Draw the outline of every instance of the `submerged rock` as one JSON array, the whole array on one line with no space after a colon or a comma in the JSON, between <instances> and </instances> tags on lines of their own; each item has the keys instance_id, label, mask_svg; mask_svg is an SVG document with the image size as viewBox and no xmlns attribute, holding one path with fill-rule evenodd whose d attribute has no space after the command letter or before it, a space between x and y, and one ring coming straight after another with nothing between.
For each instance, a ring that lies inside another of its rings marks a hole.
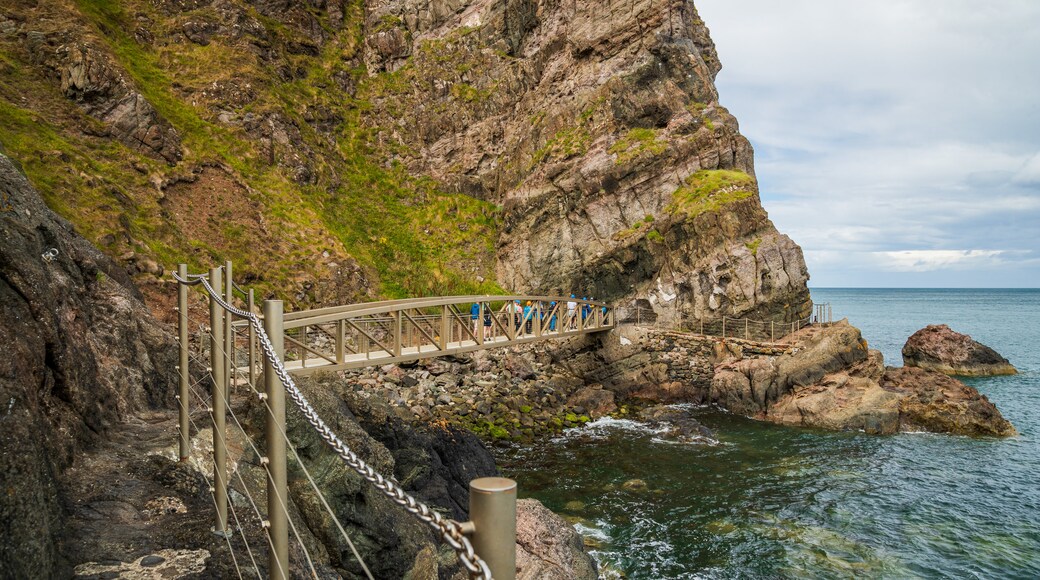
<instances>
[{"instance_id":1,"label":"submerged rock","mask_svg":"<svg viewBox=\"0 0 1040 580\"><path fill-rule=\"evenodd\" d=\"M989 347L973 340L970 336L953 331L948 325L929 325L910 336L902 349L903 365L937 371L949 375L972 376L984 376L1016 374L1016 370L1008 360Z\"/></svg>"},{"instance_id":2,"label":"submerged rock","mask_svg":"<svg viewBox=\"0 0 1040 580\"><path fill-rule=\"evenodd\" d=\"M691 416L687 410L666 405L661 405L641 410L638 417L656 427L664 427L668 430L662 433L663 437L680 441L688 441L700 439L714 439L714 433Z\"/></svg>"}]
</instances>

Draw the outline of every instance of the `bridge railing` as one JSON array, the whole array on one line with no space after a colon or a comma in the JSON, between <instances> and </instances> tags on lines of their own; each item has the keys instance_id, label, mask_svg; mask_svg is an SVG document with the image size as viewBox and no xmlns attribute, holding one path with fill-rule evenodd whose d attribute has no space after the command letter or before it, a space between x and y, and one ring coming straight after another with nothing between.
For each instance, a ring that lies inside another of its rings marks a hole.
<instances>
[{"instance_id":1,"label":"bridge railing","mask_svg":"<svg viewBox=\"0 0 1040 580\"><path fill-rule=\"evenodd\" d=\"M759 320L747 317L739 318L724 316L718 319L704 320L684 320L678 323L661 321L658 314L652 309L637 307L618 308L619 324L643 326L698 334L723 338L736 338L764 342L774 342L781 341L787 336L811 324L831 324L831 309L829 304L813 304L813 315L788 321L780 320Z\"/></svg>"},{"instance_id":2,"label":"bridge railing","mask_svg":"<svg viewBox=\"0 0 1040 580\"><path fill-rule=\"evenodd\" d=\"M339 370L463 353L484 348L506 346L554 338L563 338L608 330L614 327L616 317L613 305L601 302L553 296L487 296L473 295L374 302L284 314L286 368L293 374L303 375L318 371Z\"/></svg>"},{"instance_id":3,"label":"bridge railing","mask_svg":"<svg viewBox=\"0 0 1040 580\"><path fill-rule=\"evenodd\" d=\"M341 460L387 497L434 530L438 537L451 546L471 578L515 578L515 551L516 483L502 478L483 478L471 481L470 522L459 522L441 516L437 511L408 494L395 481L374 471L333 432L303 395L284 364L284 324L313 323L312 317L283 314L281 300L264 300L262 317L253 310L252 292L240 291L246 303L236 307L230 261L222 268L212 268L207 275L189 275L183 263L177 271L178 291L179 379L180 459L187 462L192 455L192 436L212 428L212 485L210 491L216 514L214 532L225 539L238 576L263 576L260 563L267 552L267 576L283 580L290 577L290 533L298 548L293 555L312 577L320 576L295 523L290 517L287 481L287 451L291 454L368 578L374 578L287 434L285 423L286 396ZM237 461L229 468L229 418L245 440L243 454L251 451L267 477L266 510L250 490ZM209 305L209 325L200 338L208 343L208 357L204 345L191 349L189 302L189 287L200 287ZM266 413L263 444L252 441L238 416L244 409L241 396L231 397L231 388L237 386L241 394L257 398ZM246 498L243 506L228 501L231 488ZM264 384L257 385L256 362L263 364ZM358 316L372 316L370 309L362 309ZM403 314L392 317L398 323L405 318ZM237 348L247 340L249 349ZM399 305L395 312L402 312L407 305ZM248 362L240 355L248 349Z\"/></svg>"}]
</instances>

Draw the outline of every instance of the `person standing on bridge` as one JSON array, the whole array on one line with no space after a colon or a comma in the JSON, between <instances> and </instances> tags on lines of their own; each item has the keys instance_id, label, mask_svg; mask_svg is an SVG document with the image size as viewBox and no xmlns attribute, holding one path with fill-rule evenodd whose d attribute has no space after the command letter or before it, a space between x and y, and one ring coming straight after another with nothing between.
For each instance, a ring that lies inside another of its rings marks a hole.
<instances>
[{"instance_id":1,"label":"person standing on bridge","mask_svg":"<svg viewBox=\"0 0 1040 580\"><path fill-rule=\"evenodd\" d=\"M527 301L523 309L523 317L525 329L525 334L531 334L532 330L532 301Z\"/></svg>"},{"instance_id":2,"label":"person standing on bridge","mask_svg":"<svg viewBox=\"0 0 1040 580\"><path fill-rule=\"evenodd\" d=\"M557 317L557 304L555 301L551 301L549 305L549 331L556 331Z\"/></svg>"},{"instance_id":3,"label":"person standing on bridge","mask_svg":"<svg viewBox=\"0 0 1040 580\"><path fill-rule=\"evenodd\" d=\"M480 315L481 307L480 303L474 303L471 307L470 311L473 328L473 335L475 340L480 330L481 317Z\"/></svg>"},{"instance_id":4,"label":"person standing on bridge","mask_svg":"<svg viewBox=\"0 0 1040 580\"><path fill-rule=\"evenodd\" d=\"M569 329L574 329L576 326L576 312L577 304L575 300L575 294L570 295L571 300L566 303L567 309L567 313L566 322Z\"/></svg>"},{"instance_id":5,"label":"person standing on bridge","mask_svg":"<svg viewBox=\"0 0 1040 580\"><path fill-rule=\"evenodd\" d=\"M492 310L489 303L484 302L483 316L484 336L484 340L490 340L492 337Z\"/></svg>"}]
</instances>

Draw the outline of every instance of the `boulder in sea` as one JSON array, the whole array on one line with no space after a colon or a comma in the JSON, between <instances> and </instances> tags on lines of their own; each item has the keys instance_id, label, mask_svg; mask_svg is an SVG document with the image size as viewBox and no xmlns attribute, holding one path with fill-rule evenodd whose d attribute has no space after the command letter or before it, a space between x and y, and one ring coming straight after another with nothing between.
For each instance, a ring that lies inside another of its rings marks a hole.
<instances>
[{"instance_id":1,"label":"boulder in sea","mask_svg":"<svg viewBox=\"0 0 1040 580\"><path fill-rule=\"evenodd\" d=\"M911 367L887 368L880 385L887 391L903 394L899 402L899 413L902 431L918 430L976 436L1013 436L1017 434L1011 423L1004 418L994 404L976 390L956 379L937 372Z\"/></svg>"},{"instance_id":2,"label":"boulder in sea","mask_svg":"<svg viewBox=\"0 0 1040 580\"><path fill-rule=\"evenodd\" d=\"M880 352L869 349L859 330L844 320L829 326L807 329L791 352L773 358L750 358L716 365L709 401L735 412L782 424L808 426L836 430L859 430L875 434L888 434L903 431L926 431L968 435L1011 436L1015 431L993 404L975 389L941 373L917 368L886 368Z\"/></svg>"},{"instance_id":3,"label":"boulder in sea","mask_svg":"<svg viewBox=\"0 0 1040 580\"><path fill-rule=\"evenodd\" d=\"M943 323L939 325L929 325L910 336L902 350L904 365L937 371L949 375L976 376L1009 375L1017 372L1010 362L991 348L973 340L970 336L956 332Z\"/></svg>"}]
</instances>

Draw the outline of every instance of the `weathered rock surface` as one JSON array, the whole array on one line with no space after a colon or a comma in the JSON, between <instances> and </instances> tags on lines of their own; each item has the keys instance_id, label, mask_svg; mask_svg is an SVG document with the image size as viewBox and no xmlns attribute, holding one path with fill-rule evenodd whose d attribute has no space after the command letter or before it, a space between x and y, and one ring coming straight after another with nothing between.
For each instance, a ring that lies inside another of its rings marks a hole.
<instances>
[{"instance_id":1,"label":"weathered rock surface","mask_svg":"<svg viewBox=\"0 0 1040 580\"><path fill-rule=\"evenodd\" d=\"M453 189L505 205L505 217L498 250L498 280L508 288L550 294L580 288L599 299L641 299L665 320L750 316L790 320L808 313L807 273L799 246L774 228L758 200L750 143L739 133L736 120L720 103L713 79L721 68L714 46L692 2L681 0L660 5L649 1L558 3L410 0L368 3L365 61L370 70L392 70L403 83L382 85L373 98L372 122L408 145L400 159L414 171L426 173Z\"/></svg>"},{"instance_id":2,"label":"weathered rock surface","mask_svg":"<svg viewBox=\"0 0 1040 580\"><path fill-rule=\"evenodd\" d=\"M574 528L562 518L546 508L538 500L522 499L517 501L517 578L523 580L592 580L598 577L596 563L585 551L581 537Z\"/></svg>"},{"instance_id":3,"label":"weathered rock surface","mask_svg":"<svg viewBox=\"0 0 1040 580\"><path fill-rule=\"evenodd\" d=\"M60 81L60 89L62 94L82 107L88 114L104 123L112 137L131 147L161 158L170 164L174 164L182 158L179 135L169 122L162 118L151 103L134 86L125 73L98 43L88 40L70 39L67 34L30 36L30 49L35 60L52 70L56 79Z\"/></svg>"},{"instance_id":4,"label":"weathered rock surface","mask_svg":"<svg viewBox=\"0 0 1040 580\"><path fill-rule=\"evenodd\" d=\"M880 352L869 349L857 329L844 320L829 327L814 327L798 332L798 346L790 353L768 358L729 359L717 365L710 393L710 401L738 413L783 424L810 426L836 430L860 430L878 434L920 430L969 435L1012 435L1016 432L988 399L973 388L937 373L915 369L886 369Z\"/></svg>"},{"instance_id":5,"label":"weathered rock surface","mask_svg":"<svg viewBox=\"0 0 1040 580\"><path fill-rule=\"evenodd\" d=\"M0 556L3 577L69 577L68 563L61 559L64 516L60 501L59 475L82 450L95 444L115 424L155 407L171 408L177 345L150 315L123 270L76 233L70 224L50 211L11 160L0 154L0 255L0 342L6 350L0 361L0 494Z\"/></svg>"},{"instance_id":6,"label":"weathered rock surface","mask_svg":"<svg viewBox=\"0 0 1040 580\"><path fill-rule=\"evenodd\" d=\"M936 371L950 375L973 376L1008 375L1018 372L1010 362L991 348L976 341L967 335L955 332L947 324L929 325L910 336L902 349L903 365Z\"/></svg>"}]
</instances>

